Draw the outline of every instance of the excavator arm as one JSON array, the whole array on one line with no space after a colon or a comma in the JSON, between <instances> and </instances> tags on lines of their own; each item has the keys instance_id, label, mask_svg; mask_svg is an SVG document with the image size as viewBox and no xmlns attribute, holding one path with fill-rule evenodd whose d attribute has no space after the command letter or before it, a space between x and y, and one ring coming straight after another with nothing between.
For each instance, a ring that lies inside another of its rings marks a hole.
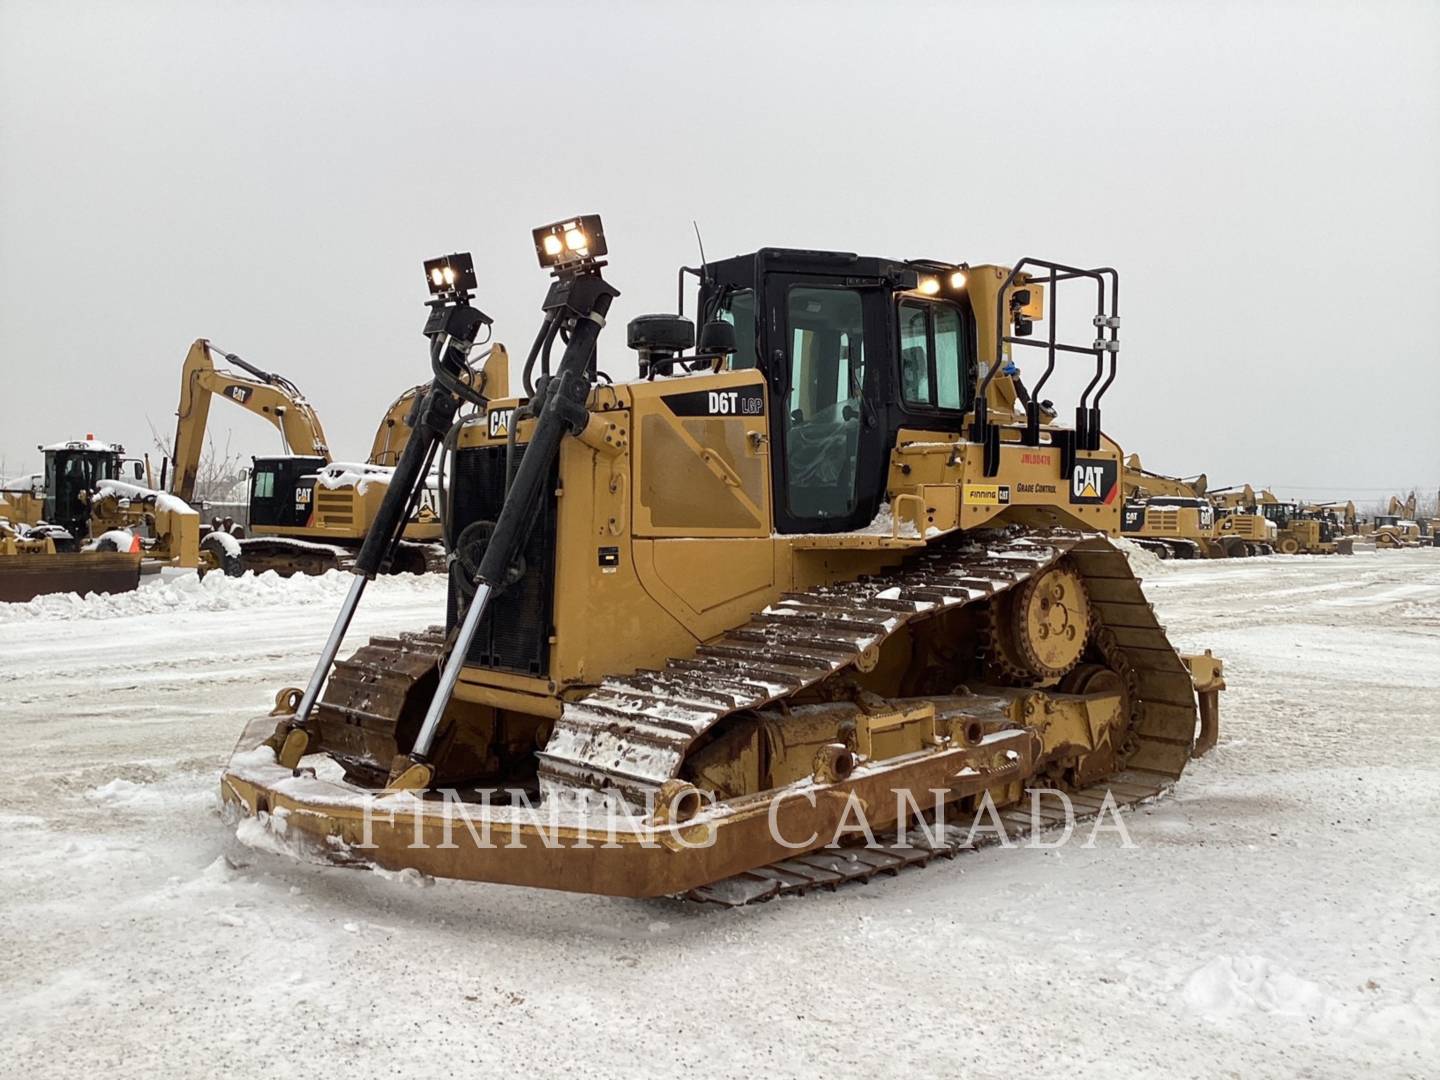
<instances>
[{"instance_id":1,"label":"excavator arm","mask_svg":"<svg viewBox=\"0 0 1440 1080\"><path fill-rule=\"evenodd\" d=\"M1124 460L1123 477L1123 493L1126 498L1157 496L1195 498L1203 497L1207 486L1206 474L1201 474L1193 480L1185 480L1160 474L1144 469L1138 454L1131 454Z\"/></svg>"},{"instance_id":2,"label":"excavator arm","mask_svg":"<svg viewBox=\"0 0 1440 1080\"><path fill-rule=\"evenodd\" d=\"M246 375L215 367L210 344L206 339L197 339L190 348L183 367L173 455L172 493L189 502L193 497L212 395L218 395L268 420L280 431L288 453L322 456L327 463L332 459L320 420L298 389L284 377L258 369L234 354L220 354L229 362L246 371Z\"/></svg>"},{"instance_id":3,"label":"excavator arm","mask_svg":"<svg viewBox=\"0 0 1440 1080\"><path fill-rule=\"evenodd\" d=\"M1213 503L1219 508L1230 510L1248 510L1253 512L1257 504L1257 497L1252 486L1248 484L1211 490L1209 494Z\"/></svg>"},{"instance_id":4,"label":"excavator arm","mask_svg":"<svg viewBox=\"0 0 1440 1080\"><path fill-rule=\"evenodd\" d=\"M407 388L390 406L383 415L376 431L367 463L372 465L396 466L411 435L411 427L408 421L417 400L429 393L431 382ZM477 372L468 368L459 376L458 380L493 399L508 397L508 355L502 344L492 344L485 367Z\"/></svg>"}]
</instances>

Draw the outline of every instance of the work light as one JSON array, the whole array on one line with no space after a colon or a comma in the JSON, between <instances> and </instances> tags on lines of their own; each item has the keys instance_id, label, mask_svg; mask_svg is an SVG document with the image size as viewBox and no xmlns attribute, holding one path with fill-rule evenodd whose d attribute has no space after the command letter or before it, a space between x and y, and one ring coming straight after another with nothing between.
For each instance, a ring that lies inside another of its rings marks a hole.
<instances>
[{"instance_id":1,"label":"work light","mask_svg":"<svg viewBox=\"0 0 1440 1080\"><path fill-rule=\"evenodd\" d=\"M439 296L474 291L477 285L472 256L468 253L456 253L425 261L424 266L428 288L432 295Z\"/></svg>"},{"instance_id":2,"label":"work light","mask_svg":"<svg viewBox=\"0 0 1440 1080\"><path fill-rule=\"evenodd\" d=\"M559 268L595 260L606 254L607 248L599 215L585 215L533 229L533 234L537 256L543 268Z\"/></svg>"}]
</instances>

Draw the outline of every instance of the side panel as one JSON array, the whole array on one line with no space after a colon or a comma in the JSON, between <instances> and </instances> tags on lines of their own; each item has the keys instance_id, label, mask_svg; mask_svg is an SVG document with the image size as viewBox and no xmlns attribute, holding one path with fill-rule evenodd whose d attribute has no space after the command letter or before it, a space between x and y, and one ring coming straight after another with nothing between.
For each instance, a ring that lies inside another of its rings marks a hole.
<instances>
[{"instance_id":1,"label":"side panel","mask_svg":"<svg viewBox=\"0 0 1440 1080\"><path fill-rule=\"evenodd\" d=\"M632 455L633 531L637 537L768 537L771 532L769 449L765 384L754 371L740 371L705 377L632 385L634 446Z\"/></svg>"},{"instance_id":2,"label":"side panel","mask_svg":"<svg viewBox=\"0 0 1440 1080\"><path fill-rule=\"evenodd\" d=\"M557 481L552 473L552 481L524 547L525 574L495 597L484 617L466 660L470 663L532 677L547 677L551 666L550 649L557 532ZM460 550L475 543L475 560L502 504L505 490L505 448L501 446L462 447L455 453L452 477L454 521L450 524ZM459 598L453 577L449 587L447 626L455 625ZM524 447L519 446L516 454L523 457Z\"/></svg>"},{"instance_id":3,"label":"side panel","mask_svg":"<svg viewBox=\"0 0 1440 1080\"><path fill-rule=\"evenodd\" d=\"M1120 533L1120 454L1111 446L1078 456L1074 475L1068 481L1060 475L1060 449L1048 445L1028 446L1002 440L999 474L991 478L983 475L983 448L944 432L901 429L891 456L888 486L891 495L918 490L923 485L955 485L960 493L959 527L971 529L1006 521L1037 525L1055 524L1115 534Z\"/></svg>"}]
</instances>

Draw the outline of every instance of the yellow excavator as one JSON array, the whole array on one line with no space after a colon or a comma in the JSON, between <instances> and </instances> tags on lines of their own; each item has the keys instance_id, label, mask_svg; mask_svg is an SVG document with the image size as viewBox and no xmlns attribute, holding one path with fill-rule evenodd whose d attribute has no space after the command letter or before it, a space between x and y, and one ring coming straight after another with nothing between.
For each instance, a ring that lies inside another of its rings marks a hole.
<instances>
[{"instance_id":1,"label":"yellow excavator","mask_svg":"<svg viewBox=\"0 0 1440 1080\"><path fill-rule=\"evenodd\" d=\"M1259 509L1253 488L1247 484L1243 486L1213 489L1207 492L1207 496L1215 507L1217 516L1217 529L1222 544L1231 543L1237 537L1245 541L1247 554L1256 555L1271 554L1278 548L1278 528ZM1226 554L1238 553L1227 550Z\"/></svg>"},{"instance_id":2,"label":"yellow excavator","mask_svg":"<svg viewBox=\"0 0 1440 1080\"><path fill-rule=\"evenodd\" d=\"M280 690L274 711L248 723L220 781L223 805L281 846L328 860L475 880L637 897L671 895L730 905L897 871L970 846L982 818L1009 836L1159 795L1217 734L1220 660L1176 653L1110 532L1119 529L1121 452L1102 432L1101 400L1116 376L1118 274L1026 257L1011 267L770 248L679 272L698 279L699 335L684 313L636 317L626 330L642 374L623 384L604 375L596 345L616 290L603 275L606 236L594 215L535 229L535 253L553 276L518 397L489 397L466 384L469 350L490 320L470 303L476 274L467 254L427 262L432 375L379 515L354 565L354 580L307 685ZM451 576L446 626L379 638L337 663L343 637L438 448ZM1090 375L1069 427L1055 422L1039 396L1052 371L1078 354ZM1075 343L1035 329L1059 293L1093 320L1094 337ZM1015 388L1016 358L1030 347L1047 365L1026 401Z\"/></svg>"},{"instance_id":3,"label":"yellow excavator","mask_svg":"<svg viewBox=\"0 0 1440 1080\"><path fill-rule=\"evenodd\" d=\"M1187 481L1145 469L1138 454L1131 454L1125 459L1123 484L1124 500L1120 534L1162 558L1237 557L1269 553L1275 529L1261 517L1213 497L1205 473Z\"/></svg>"},{"instance_id":4,"label":"yellow excavator","mask_svg":"<svg viewBox=\"0 0 1440 1080\"><path fill-rule=\"evenodd\" d=\"M318 415L292 381L261 369L233 353L220 353L224 360L239 371L216 367L212 345L202 338L191 345L183 365L174 449L172 493L193 502L211 400L217 395L270 421L282 435L283 454L254 457L248 483L248 523L226 529L214 521L201 543L209 548L239 550L244 568L282 573L319 573L349 565L372 524L393 471L388 457L361 463L334 462ZM403 540L389 556L388 571L421 572L442 567L441 528L430 488L418 494L406 522ZM375 445L402 447L407 429L401 409L413 405L414 390L399 398L382 420ZM503 345L491 347L503 361Z\"/></svg>"}]
</instances>

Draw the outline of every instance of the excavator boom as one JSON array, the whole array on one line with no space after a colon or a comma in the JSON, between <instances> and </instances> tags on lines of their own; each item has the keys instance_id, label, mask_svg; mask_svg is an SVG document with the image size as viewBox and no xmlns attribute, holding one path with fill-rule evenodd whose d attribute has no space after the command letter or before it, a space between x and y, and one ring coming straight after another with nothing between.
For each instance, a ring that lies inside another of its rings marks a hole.
<instances>
[{"instance_id":1,"label":"excavator boom","mask_svg":"<svg viewBox=\"0 0 1440 1080\"><path fill-rule=\"evenodd\" d=\"M187 501L193 501L211 399L216 393L271 422L281 434L287 453L322 457L327 464L331 459L327 439L317 414L294 385L282 376L262 371L233 354L222 354L227 361L246 371L244 375L215 366L209 340L199 338L191 345L183 368L174 447L172 493Z\"/></svg>"}]
</instances>

